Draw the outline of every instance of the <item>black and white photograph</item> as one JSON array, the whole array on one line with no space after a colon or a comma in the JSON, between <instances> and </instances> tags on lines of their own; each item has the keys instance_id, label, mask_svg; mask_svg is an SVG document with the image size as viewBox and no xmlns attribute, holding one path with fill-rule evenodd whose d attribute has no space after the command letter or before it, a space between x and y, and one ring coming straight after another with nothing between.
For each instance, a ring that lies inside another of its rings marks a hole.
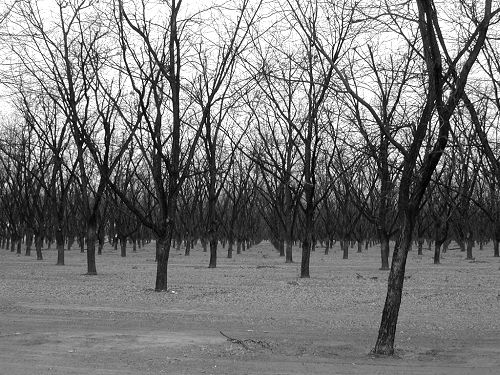
<instances>
[{"instance_id":1,"label":"black and white photograph","mask_svg":"<svg viewBox=\"0 0 500 375\"><path fill-rule=\"evenodd\" d=\"M147 375L151 374L304 375L500 375L500 0L1 0L0 5L0 375Z\"/></svg>"}]
</instances>

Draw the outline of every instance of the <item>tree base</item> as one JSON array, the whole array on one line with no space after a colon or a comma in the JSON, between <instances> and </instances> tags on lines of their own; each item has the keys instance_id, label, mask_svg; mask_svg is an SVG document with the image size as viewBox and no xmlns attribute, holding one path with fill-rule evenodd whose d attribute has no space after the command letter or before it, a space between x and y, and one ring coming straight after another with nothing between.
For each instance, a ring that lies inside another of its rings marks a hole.
<instances>
[{"instance_id":1,"label":"tree base","mask_svg":"<svg viewBox=\"0 0 500 375\"><path fill-rule=\"evenodd\" d=\"M394 354L394 348L385 346L381 348L374 348L370 353L370 354L378 356L393 356Z\"/></svg>"}]
</instances>

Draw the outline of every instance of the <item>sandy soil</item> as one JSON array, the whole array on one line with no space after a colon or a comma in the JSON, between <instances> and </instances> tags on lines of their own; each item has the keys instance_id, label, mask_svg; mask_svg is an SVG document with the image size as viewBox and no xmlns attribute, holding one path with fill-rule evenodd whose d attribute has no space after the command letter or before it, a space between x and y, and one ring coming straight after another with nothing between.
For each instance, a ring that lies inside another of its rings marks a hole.
<instances>
[{"instance_id":1,"label":"sandy soil","mask_svg":"<svg viewBox=\"0 0 500 375\"><path fill-rule=\"evenodd\" d=\"M169 278L171 289L168 293L156 293L152 290L155 274L154 250L151 245L123 258L109 247L98 258L98 276L85 276L85 255L76 250L66 252L66 266L56 266L56 253L52 250L44 251L44 261L0 250L0 375L49 374L495 374L500 373L500 259L492 257L491 247L475 251L476 261L466 261L464 252L452 251L445 253L442 266L432 265L432 253L426 250L423 256L410 253L397 337L397 355L389 358L370 355L376 336L386 289L387 272L379 271L379 253L376 247L358 255L353 248L349 260L342 260L340 250L325 256L320 248L312 255L311 280L298 279L299 264L285 264L268 243L263 243L231 259L224 258L225 252L221 248L218 269L208 269L208 255L196 248L188 258L178 251L172 253ZM298 248L294 259L301 259Z\"/></svg>"}]
</instances>

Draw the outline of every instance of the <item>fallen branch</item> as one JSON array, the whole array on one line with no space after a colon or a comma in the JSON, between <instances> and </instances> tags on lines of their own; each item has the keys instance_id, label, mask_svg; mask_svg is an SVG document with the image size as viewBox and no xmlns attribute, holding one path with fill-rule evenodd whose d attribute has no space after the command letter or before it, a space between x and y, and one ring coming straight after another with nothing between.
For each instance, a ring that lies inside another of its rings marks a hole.
<instances>
[{"instance_id":1,"label":"fallen branch","mask_svg":"<svg viewBox=\"0 0 500 375\"><path fill-rule=\"evenodd\" d=\"M251 349L247 346L243 340L238 340L240 339L233 338L225 334L221 331L219 331L221 335L222 335L229 341L233 343L239 344L240 345L244 347L245 349L249 350Z\"/></svg>"},{"instance_id":2,"label":"fallen branch","mask_svg":"<svg viewBox=\"0 0 500 375\"><path fill-rule=\"evenodd\" d=\"M258 345L265 349L271 349L271 345L267 342L261 340L247 339L242 340L231 337L227 335L221 331L218 331L229 341L240 345L243 347L248 350L252 350L251 349L246 343L250 343L254 345Z\"/></svg>"}]
</instances>

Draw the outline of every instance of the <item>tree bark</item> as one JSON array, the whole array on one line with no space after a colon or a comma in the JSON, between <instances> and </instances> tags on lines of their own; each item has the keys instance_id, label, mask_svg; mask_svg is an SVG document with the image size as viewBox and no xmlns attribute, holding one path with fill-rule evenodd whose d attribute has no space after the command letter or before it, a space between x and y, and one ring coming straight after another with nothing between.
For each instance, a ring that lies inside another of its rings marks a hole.
<instances>
[{"instance_id":1,"label":"tree bark","mask_svg":"<svg viewBox=\"0 0 500 375\"><path fill-rule=\"evenodd\" d=\"M218 241L215 239L213 237L210 241L209 245L210 247L210 255L209 268L216 268L217 262L217 249Z\"/></svg>"},{"instance_id":2,"label":"tree bark","mask_svg":"<svg viewBox=\"0 0 500 375\"><path fill-rule=\"evenodd\" d=\"M434 246L434 264L440 264L440 259L441 247L444 242L445 241L436 240Z\"/></svg>"},{"instance_id":3,"label":"tree bark","mask_svg":"<svg viewBox=\"0 0 500 375\"><path fill-rule=\"evenodd\" d=\"M312 233L314 229L313 219L314 209L313 205L314 193L314 187L311 181L311 172L309 167L305 167L305 183L304 190L306 203L304 225L304 238L302 242L302 249L301 272L301 278L309 278L310 276L309 267L312 242ZM310 159L310 146L306 150L306 163L311 163L307 157L308 154Z\"/></svg>"},{"instance_id":4,"label":"tree bark","mask_svg":"<svg viewBox=\"0 0 500 375\"><path fill-rule=\"evenodd\" d=\"M64 265L64 241L63 230L61 226L59 226L56 230L55 236L56 238L57 257L57 261L56 265Z\"/></svg>"},{"instance_id":5,"label":"tree bark","mask_svg":"<svg viewBox=\"0 0 500 375\"><path fill-rule=\"evenodd\" d=\"M386 234L382 234L380 235L381 257L381 266L380 270L389 270L389 260L390 244L388 236Z\"/></svg>"},{"instance_id":6,"label":"tree bark","mask_svg":"<svg viewBox=\"0 0 500 375\"><path fill-rule=\"evenodd\" d=\"M17 241L17 254L21 254L22 241L23 240L19 237Z\"/></svg>"},{"instance_id":7,"label":"tree bark","mask_svg":"<svg viewBox=\"0 0 500 375\"><path fill-rule=\"evenodd\" d=\"M83 234L79 236L79 239L80 253L84 253L85 251L85 237Z\"/></svg>"},{"instance_id":8,"label":"tree bark","mask_svg":"<svg viewBox=\"0 0 500 375\"><path fill-rule=\"evenodd\" d=\"M104 235L102 234L98 234L98 255L102 255L102 252L104 244Z\"/></svg>"},{"instance_id":9,"label":"tree bark","mask_svg":"<svg viewBox=\"0 0 500 375\"><path fill-rule=\"evenodd\" d=\"M401 303L402 293L407 256L412 244L412 235L414 224L414 218L411 212L407 212L404 216L402 225L399 237L395 245L392 260L391 268L388 280L388 288L377 340L373 352L377 354L390 355L394 354L394 342L399 311Z\"/></svg>"},{"instance_id":10,"label":"tree bark","mask_svg":"<svg viewBox=\"0 0 500 375\"><path fill-rule=\"evenodd\" d=\"M27 256L31 256L31 250L33 239L33 234L30 229L30 231L27 231L26 238L26 246L25 255Z\"/></svg>"},{"instance_id":11,"label":"tree bark","mask_svg":"<svg viewBox=\"0 0 500 375\"><path fill-rule=\"evenodd\" d=\"M349 255L349 241L344 240L344 241L341 242L341 245L343 253L343 259L348 259Z\"/></svg>"},{"instance_id":12,"label":"tree bark","mask_svg":"<svg viewBox=\"0 0 500 375\"><path fill-rule=\"evenodd\" d=\"M466 251L466 246L465 241L464 241L461 239L457 239L456 241L458 244L460 248L461 253Z\"/></svg>"},{"instance_id":13,"label":"tree bark","mask_svg":"<svg viewBox=\"0 0 500 375\"><path fill-rule=\"evenodd\" d=\"M162 291L167 291L167 276L169 256L171 244L171 233L167 233L167 235L161 236L157 239L158 242L156 247L157 257L157 271L156 278L155 291L159 292Z\"/></svg>"},{"instance_id":14,"label":"tree bark","mask_svg":"<svg viewBox=\"0 0 500 375\"><path fill-rule=\"evenodd\" d=\"M474 240L472 234L472 232L469 232L467 236L466 245L466 259L471 260L475 259L473 257L472 250L474 246Z\"/></svg>"},{"instance_id":15,"label":"tree bark","mask_svg":"<svg viewBox=\"0 0 500 375\"><path fill-rule=\"evenodd\" d=\"M184 255L186 256L190 256L190 252L192 247L192 243L191 239L188 238L185 242L185 251Z\"/></svg>"},{"instance_id":16,"label":"tree bark","mask_svg":"<svg viewBox=\"0 0 500 375\"><path fill-rule=\"evenodd\" d=\"M127 239L126 237L120 237L120 249L121 257L126 257Z\"/></svg>"},{"instance_id":17,"label":"tree bark","mask_svg":"<svg viewBox=\"0 0 500 375\"><path fill-rule=\"evenodd\" d=\"M423 255L423 249L424 239L420 238L418 240L418 255Z\"/></svg>"},{"instance_id":18,"label":"tree bark","mask_svg":"<svg viewBox=\"0 0 500 375\"><path fill-rule=\"evenodd\" d=\"M87 275L97 275L95 256L96 230L96 220L95 215L91 215L87 223Z\"/></svg>"},{"instance_id":19,"label":"tree bark","mask_svg":"<svg viewBox=\"0 0 500 375\"><path fill-rule=\"evenodd\" d=\"M308 236L306 234L306 237L302 243L302 250L301 271L301 278L309 278L310 276L309 271L310 255L311 247L311 243L309 240Z\"/></svg>"},{"instance_id":20,"label":"tree bark","mask_svg":"<svg viewBox=\"0 0 500 375\"><path fill-rule=\"evenodd\" d=\"M35 247L37 256L37 260L43 260L42 250L43 242L43 237L40 235L35 235Z\"/></svg>"}]
</instances>

